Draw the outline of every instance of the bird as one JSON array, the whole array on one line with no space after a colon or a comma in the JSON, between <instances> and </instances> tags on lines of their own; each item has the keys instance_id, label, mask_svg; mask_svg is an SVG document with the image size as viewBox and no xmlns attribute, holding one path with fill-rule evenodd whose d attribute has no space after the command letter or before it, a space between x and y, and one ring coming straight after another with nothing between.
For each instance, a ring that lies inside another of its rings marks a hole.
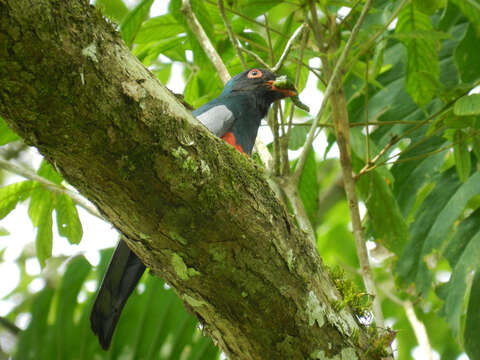
<instances>
[{"instance_id":1,"label":"bird","mask_svg":"<svg viewBox=\"0 0 480 360\"><path fill-rule=\"evenodd\" d=\"M225 141L239 151L249 156L252 151L261 120L265 117L271 104L275 101L288 97L293 97L297 95L296 90L276 86L275 82L278 77L269 70L261 68L253 68L235 75L225 85L223 90L219 96L191 112L208 130ZM103 280L100 286L91 313L90 320L92 332L97 335L101 347L105 350L109 349L115 329L123 308L126 302L139 281L146 268L139 258L130 250L125 241L120 240L113 254Z\"/></svg>"}]
</instances>

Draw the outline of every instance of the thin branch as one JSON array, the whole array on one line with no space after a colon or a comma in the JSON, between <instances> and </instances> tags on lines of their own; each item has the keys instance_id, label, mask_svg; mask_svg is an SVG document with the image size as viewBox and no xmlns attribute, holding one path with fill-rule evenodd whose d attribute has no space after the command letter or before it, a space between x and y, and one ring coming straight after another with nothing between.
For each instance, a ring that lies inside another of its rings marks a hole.
<instances>
[{"instance_id":1,"label":"thin branch","mask_svg":"<svg viewBox=\"0 0 480 360\"><path fill-rule=\"evenodd\" d=\"M12 322L6 318L2 316L0 316L0 325L4 327L6 329L12 334L16 336L17 335L23 330L17 326Z\"/></svg>"},{"instance_id":2,"label":"thin branch","mask_svg":"<svg viewBox=\"0 0 480 360\"><path fill-rule=\"evenodd\" d=\"M352 175L352 168L350 151L348 118L344 96L332 97L332 108L334 113L336 113L334 127L340 152L340 160L344 181L345 192L347 197L352 224L354 238L361 271L366 290L373 298L372 308L375 318L377 326L384 327L384 322L380 299L376 296L377 292L370 265L364 237L363 230L359 213L358 202L355 187L355 182ZM348 52L350 51L369 10L374 0L367 0L356 23L353 28L351 35L339 57L331 74L322 102L319 114L323 112L330 96L340 85L339 75L344 66ZM319 120L319 115L314 120L298 163L295 173L298 179L303 170L307 156L313 141L313 137ZM311 1L310 4L313 20L316 21L316 10ZM314 32L319 38L320 34L318 22L314 24ZM324 65L328 71L328 61L324 58ZM321 47L321 43L317 44Z\"/></svg>"},{"instance_id":3,"label":"thin branch","mask_svg":"<svg viewBox=\"0 0 480 360\"><path fill-rule=\"evenodd\" d=\"M363 6L362 12L353 29L351 35L346 44L335 66L331 76L324 94L319 112L321 115L325 110L328 100L334 89L334 85L340 72L344 65L347 57L347 55L351 48L363 22L371 5L372 0L370 0ZM320 116L316 116L314 119L298 162L295 172L295 176L299 178L305 165L306 160L314 139L315 131L319 122ZM314 30L314 34L319 31Z\"/></svg>"},{"instance_id":4,"label":"thin branch","mask_svg":"<svg viewBox=\"0 0 480 360\"><path fill-rule=\"evenodd\" d=\"M263 28L268 28L268 30L277 34L285 38L288 38L288 36L281 32L273 28L269 27L262 23L243 14L232 9L226 9L226 10L231 13L240 17ZM218 6L217 5L213 0L206 0L205 2L214 6Z\"/></svg>"},{"instance_id":5,"label":"thin branch","mask_svg":"<svg viewBox=\"0 0 480 360\"><path fill-rule=\"evenodd\" d=\"M411 301L407 300L404 301L396 296L383 286L382 285L381 289L384 294L391 300L395 303L403 307L408 320L411 325L420 348L423 353L422 359L429 360L433 360L433 354L431 345L428 336L424 323L417 318L415 312L414 307Z\"/></svg>"},{"instance_id":6,"label":"thin branch","mask_svg":"<svg viewBox=\"0 0 480 360\"><path fill-rule=\"evenodd\" d=\"M237 55L245 71L248 67L248 66L246 62L240 49L240 45L237 39L236 38L231 25L226 15L223 0L218 0L218 6L220 14L223 20L225 26L227 30L228 35L232 44L233 45Z\"/></svg>"},{"instance_id":7,"label":"thin branch","mask_svg":"<svg viewBox=\"0 0 480 360\"><path fill-rule=\"evenodd\" d=\"M266 33L267 41L269 49L270 59L271 64L274 64L275 60L275 57L272 44L271 35L269 27L267 14L264 14L265 23L266 27L265 29Z\"/></svg>"},{"instance_id":8,"label":"thin branch","mask_svg":"<svg viewBox=\"0 0 480 360\"><path fill-rule=\"evenodd\" d=\"M193 12L190 1L188 0L182 0L182 4L181 11L185 16L188 24L190 28L196 37L208 57L216 69L223 83L227 83L231 76L228 71L222 60Z\"/></svg>"},{"instance_id":9,"label":"thin branch","mask_svg":"<svg viewBox=\"0 0 480 360\"><path fill-rule=\"evenodd\" d=\"M368 87L369 81L368 83L369 77L369 63L368 59L366 63L365 80L365 96L364 109L365 113L364 115L366 124L365 129L366 135L365 139L366 143L366 163L370 163L370 143L369 122L368 104L369 98L369 85Z\"/></svg>"},{"instance_id":10,"label":"thin branch","mask_svg":"<svg viewBox=\"0 0 480 360\"><path fill-rule=\"evenodd\" d=\"M0 168L1 168L9 172L23 177L27 179L35 181L41 184L46 188L51 191L62 195L66 195L72 198L73 202L84 209L92 215L103 220L104 220L103 216L99 213L95 206L94 206L79 194L68 189L62 185L58 185L40 176L33 171L19 166L0 158Z\"/></svg>"},{"instance_id":11,"label":"thin branch","mask_svg":"<svg viewBox=\"0 0 480 360\"><path fill-rule=\"evenodd\" d=\"M270 69L270 65L265 62L261 57L252 51L243 47L239 49L252 57L256 61L265 68Z\"/></svg>"},{"instance_id":12,"label":"thin branch","mask_svg":"<svg viewBox=\"0 0 480 360\"><path fill-rule=\"evenodd\" d=\"M410 157L397 160L393 162L388 162L388 161L400 156L408 149L392 156L375 166L374 168L384 165L390 164L394 164L416 160L420 159L448 150L452 148L456 145L460 143L461 142L453 142L450 144L442 147L429 152ZM473 131L473 134L469 135L464 139L469 139L470 137L474 138L479 137L480 133L478 132ZM412 148L408 148L409 151Z\"/></svg>"},{"instance_id":13,"label":"thin branch","mask_svg":"<svg viewBox=\"0 0 480 360\"><path fill-rule=\"evenodd\" d=\"M399 137L397 136L392 136L390 140L374 158L370 161L366 163L366 164L355 177L355 180L365 173L371 170L372 166L394 145L398 142Z\"/></svg>"},{"instance_id":14,"label":"thin branch","mask_svg":"<svg viewBox=\"0 0 480 360\"><path fill-rule=\"evenodd\" d=\"M295 107L291 104L286 133L282 141L281 145L281 149L283 156L284 163L283 164L283 169L282 173L285 175L290 173L290 166L288 154L288 147L289 141L291 134L293 120ZM301 72L305 48L307 44L309 36L309 33L305 33L303 36L301 45L300 50L298 62L296 72L295 83L295 87L298 88Z\"/></svg>"},{"instance_id":15,"label":"thin branch","mask_svg":"<svg viewBox=\"0 0 480 360\"><path fill-rule=\"evenodd\" d=\"M298 184L292 181L290 176L286 181L278 180L278 182L282 183L282 188L290 202L296 219L300 229L306 234L307 234L312 243L316 246L315 234L298 191Z\"/></svg>"},{"instance_id":16,"label":"thin branch","mask_svg":"<svg viewBox=\"0 0 480 360\"><path fill-rule=\"evenodd\" d=\"M272 171L275 176L280 176L281 172L280 162L279 139L278 110L279 106L277 102L273 104L273 105L268 114L268 123L272 132L273 138L273 167Z\"/></svg>"},{"instance_id":17,"label":"thin branch","mask_svg":"<svg viewBox=\"0 0 480 360\"><path fill-rule=\"evenodd\" d=\"M308 25L304 22L293 34L289 39L282 54L279 59L277 63L272 69L274 73L278 71L280 69L288 55L294 42L299 37L303 34L304 31L308 30Z\"/></svg>"}]
</instances>

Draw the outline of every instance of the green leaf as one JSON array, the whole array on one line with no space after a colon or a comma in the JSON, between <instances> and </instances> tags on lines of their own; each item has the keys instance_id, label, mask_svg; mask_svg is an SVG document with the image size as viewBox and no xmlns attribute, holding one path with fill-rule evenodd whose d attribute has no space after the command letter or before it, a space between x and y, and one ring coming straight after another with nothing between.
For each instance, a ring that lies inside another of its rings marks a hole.
<instances>
[{"instance_id":1,"label":"green leaf","mask_svg":"<svg viewBox=\"0 0 480 360\"><path fill-rule=\"evenodd\" d=\"M157 68L154 70L153 71L161 83L165 85L166 84L167 84L171 74L172 64L163 64L158 68Z\"/></svg>"},{"instance_id":2,"label":"green leaf","mask_svg":"<svg viewBox=\"0 0 480 360\"><path fill-rule=\"evenodd\" d=\"M456 171L452 168L440 175L435 187L423 202L416 214L417 216L410 228L411 237L397 264L397 272L408 282L415 281L418 291L425 295L430 286L430 278L424 258L435 250L440 250L457 219L463 212L467 203L471 197L477 194L480 184L480 173L475 173L463 184L459 182Z\"/></svg>"},{"instance_id":3,"label":"green leaf","mask_svg":"<svg viewBox=\"0 0 480 360\"><path fill-rule=\"evenodd\" d=\"M136 46L133 52L142 62L145 66L149 66L156 61L159 55L173 49L177 50L183 49L184 42L186 37L184 36L179 36L156 42L153 42L142 45ZM170 66L172 64L167 64Z\"/></svg>"},{"instance_id":4,"label":"green leaf","mask_svg":"<svg viewBox=\"0 0 480 360\"><path fill-rule=\"evenodd\" d=\"M243 1L239 12L246 16L251 18L255 18L266 13L269 10L276 6L281 4L283 2L276 0L246 0L248 1Z\"/></svg>"},{"instance_id":5,"label":"green leaf","mask_svg":"<svg viewBox=\"0 0 480 360\"><path fill-rule=\"evenodd\" d=\"M308 154L303 171L300 178L299 187L300 198L301 198L310 221L313 225L315 218L317 214L318 204L318 195L317 170L317 166L315 157L315 153L313 149L311 149Z\"/></svg>"},{"instance_id":6,"label":"green leaf","mask_svg":"<svg viewBox=\"0 0 480 360\"><path fill-rule=\"evenodd\" d=\"M47 348L45 345L49 342L48 324L47 320L50 312L50 308L55 292L55 290L47 286L34 297L30 313L31 315L31 320L26 330L20 333L17 351L16 358L25 360L48 359L53 357L46 355Z\"/></svg>"},{"instance_id":7,"label":"green leaf","mask_svg":"<svg viewBox=\"0 0 480 360\"><path fill-rule=\"evenodd\" d=\"M76 207L72 199L67 195L59 195L55 204L57 219L57 223L58 231L61 236L66 237L71 244L79 244L82 238L83 231Z\"/></svg>"},{"instance_id":8,"label":"green leaf","mask_svg":"<svg viewBox=\"0 0 480 360\"><path fill-rule=\"evenodd\" d=\"M127 7L122 0L96 0L95 6L100 9L105 16L119 23L125 16L129 12Z\"/></svg>"},{"instance_id":9,"label":"green leaf","mask_svg":"<svg viewBox=\"0 0 480 360\"><path fill-rule=\"evenodd\" d=\"M455 162L456 170L460 181L465 182L468 180L471 170L471 158L467 143L466 141L467 137L465 133L460 130L456 130L454 138L454 151L453 151Z\"/></svg>"},{"instance_id":10,"label":"green leaf","mask_svg":"<svg viewBox=\"0 0 480 360\"><path fill-rule=\"evenodd\" d=\"M480 35L480 2L477 0L451 0L469 20L472 25L475 26L478 35Z\"/></svg>"},{"instance_id":11,"label":"green leaf","mask_svg":"<svg viewBox=\"0 0 480 360\"><path fill-rule=\"evenodd\" d=\"M428 15L433 15L437 9L438 9L445 6L446 4L446 0L415 0L414 2L415 8L424 13Z\"/></svg>"},{"instance_id":12,"label":"green leaf","mask_svg":"<svg viewBox=\"0 0 480 360\"><path fill-rule=\"evenodd\" d=\"M358 178L357 186L368 210L369 218L373 228L376 240L388 249L399 255L409 238L408 227L392 192L389 179L382 176L376 169Z\"/></svg>"},{"instance_id":13,"label":"green leaf","mask_svg":"<svg viewBox=\"0 0 480 360\"><path fill-rule=\"evenodd\" d=\"M392 37L402 41L414 39L415 40L442 40L451 38L450 34L441 31L427 30L419 30L417 31L397 33L393 34Z\"/></svg>"},{"instance_id":14,"label":"green leaf","mask_svg":"<svg viewBox=\"0 0 480 360\"><path fill-rule=\"evenodd\" d=\"M470 24L462 40L455 49L454 54L455 61L462 80L467 83L475 81L480 78L480 69L478 65L480 62L480 51L471 51L476 48L480 42L480 35L475 31L474 26Z\"/></svg>"},{"instance_id":15,"label":"green leaf","mask_svg":"<svg viewBox=\"0 0 480 360\"><path fill-rule=\"evenodd\" d=\"M45 260L51 256L52 250L53 239L52 230L52 208L47 208L45 206L40 214L40 217L37 228L36 243L35 241L36 249L36 255L38 259L41 266L44 267L45 265Z\"/></svg>"},{"instance_id":16,"label":"green leaf","mask_svg":"<svg viewBox=\"0 0 480 360\"><path fill-rule=\"evenodd\" d=\"M137 34L141 27L143 22L149 14L150 8L154 0L142 0L125 18L120 25L120 29L123 39L129 48L136 38Z\"/></svg>"},{"instance_id":17,"label":"green leaf","mask_svg":"<svg viewBox=\"0 0 480 360\"><path fill-rule=\"evenodd\" d=\"M37 173L44 178L58 185L63 181L63 179L60 174L58 174L54 168L44 159L43 159L39 169Z\"/></svg>"},{"instance_id":18,"label":"green leaf","mask_svg":"<svg viewBox=\"0 0 480 360\"><path fill-rule=\"evenodd\" d=\"M185 32L184 26L176 20L172 14L166 14L149 19L142 24L137 36L135 39L135 44L141 44L163 40L170 38L183 32Z\"/></svg>"},{"instance_id":19,"label":"green leaf","mask_svg":"<svg viewBox=\"0 0 480 360\"><path fill-rule=\"evenodd\" d=\"M91 270L91 264L82 256L77 256L69 262L58 291L58 297L55 322L55 346L58 353L61 354L76 353L75 348L78 348L78 344L81 343L76 337L78 324L75 318L75 310L77 306L77 299L81 288Z\"/></svg>"},{"instance_id":20,"label":"green leaf","mask_svg":"<svg viewBox=\"0 0 480 360\"><path fill-rule=\"evenodd\" d=\"M4 145L13 141L19 140L19 136L11 130L2 117L0 115L0 146Z\"/></svg>"},{"instance_id":21,"label":"green leaf","mask_svg":"<svg viewBox=\"0 0 480 360\"><path fill-rule=\"evenodd\" d=\"M414 204L418 191L427 183L433 181L433 177L441 167L444 161L446 151L415 160L403 161L402 160L419 156L428 153L437 149L446 143L445 139L438 137L433 137L418 145L406 149L403 154L399 157L399 161L391 168L391 172L395 179L394 188L394 193L403 215L407 217Z\"/></svg>"},{"instance_id":22,"label":"green leaf","mask_svg":"<svg viewBox=\"0 0 480 360\"><path fill-rule=\"evenodd\" d=\"M480 272L477 267L473 280L470 295L467 312L464 334L464 343L465 349L470 359L480 359L480 343L478 340L478 331L480 324Z\"/></svg>"},{"instance_id":23,"label":"green leaf","mask_svg":"<svg viewBox=\"0 0 480 360\"><path fill-rule=\"evenodd\" d=\"M401 40L407 49L407 75L405 87L407 91L418 105L425 105L432 99L438 86L438 81L440 72L437 54L437 41L423 37L416 38L406 38ZM400 12L395 32L397 36L402 36L402 34L413 34L411 33L423 34L433 30L433 26L429 17L416 9L412 5L408 5Z\"/></svg>"},{"instance_id":24,"label":"green leaf","mask_svg":"<svg viewBox=\"0 0 480 360\"><path fill-rule=\"evenodd\" d=\"M53 210L53 200L55 195L41 186L38 186L32 189L28 212L28 213L33 225L36 227L39 226L42 217L48 209L51 211Z\"/></svg>"},{"instance_id":25,"label":"green leaf","mask_svg":"<svg viewBox=\"0 0 480 360\"><path fill-rule=\"evenodd\" d=\"M291 135L290 133L288 148L291 150L297 150L303 146L305 142L307 136L311 125L311 121L308 122L304 124L306 125L294 125L291 130Z\"/></svg>"},{"instance_id":26,"label":"green leaf","mask_svg":"<svg viewBox=\"0 0 480 360\"><path fill-rule=\"evenodd\" d=\"M31 194L30 202L28 212L33 225L37 228L36 241L36 254L41 266L43 267L47 258L51 256L53 235L52 234L52 216L53 206L56 194L52 193L40 186L34 188Z\"/></svg>"},{"instance_id":27,"label":"green leaf","mask_svg":"<svg viewBox=\"0 0 480 360\"><path fill-rule=\"evenodd\" d=\"M435 209L437 214L431 228L428 233L425 239L424 254L428 254L434 249L439 249L446 236L458 217L463 211L468 201L473 196L479 193L480 185L480 173L476 172L463 184L461 184L448 200L444 207L440 209Z\"/></svg>"},{"instance_id":28,"label":"green leaf","mask_svg":"<svg viewBox=\"0 0 480 360\"><path fill-rule=\"evenodd\" d=\"M29 197L34 187L34 181L24 181L5 186L0 189L0 219L2 219L6 216L13 210L19 202L23 201Z\"/></svg>"},{"instance_id":29,"label":"green leaf","mask_svg":"<svg viewBox=\"0 0 480 360\"><path fill-rule=\"evenodd\" d=\"M454 114L458 116L465 116L480 115L480 94L471 94L473 95L464 96L457 100L454 105Z\"/></svg>"},{"instance_id":30,"label":"green leaf","mask_svg":"<svg viewBox=\"0 0 480 360\"><path fill-rule=\"evenodd\" d=\"M443 307L440 314L445 317L455 335L458 335L460 328L460 323L462 315L463 305L471 277L472 272L480 270L478 260L480 257L480 209L473 213L459 225L454 236L449 243L445 251L444 256L449 262L452 268L452 275L447 285L446 296ZM478 322L477 329L480 324Z\"/></svg>"}]
</instances>

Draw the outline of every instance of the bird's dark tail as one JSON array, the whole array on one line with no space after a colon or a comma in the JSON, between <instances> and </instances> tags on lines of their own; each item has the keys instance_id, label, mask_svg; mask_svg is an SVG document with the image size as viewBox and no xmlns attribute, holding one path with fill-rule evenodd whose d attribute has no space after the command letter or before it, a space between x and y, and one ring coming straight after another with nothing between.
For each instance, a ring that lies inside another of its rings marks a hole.
<instances>
[{"instance_id":1,"label":"bird's dark tail","mask_svg":"<svg viewBox=\"0 0 480 360\"><path fill-rule=\"evenodd\" d=\"M98 336L100 344L105 351L109 348L115 328L123 308L129 296L136 286L145 270L145 266L138 258L128 247L124 241L120 240L110 262L106 273L97 294L95 302L93 306L90 318L92 331Z\"/></svg>"}]
</instances>

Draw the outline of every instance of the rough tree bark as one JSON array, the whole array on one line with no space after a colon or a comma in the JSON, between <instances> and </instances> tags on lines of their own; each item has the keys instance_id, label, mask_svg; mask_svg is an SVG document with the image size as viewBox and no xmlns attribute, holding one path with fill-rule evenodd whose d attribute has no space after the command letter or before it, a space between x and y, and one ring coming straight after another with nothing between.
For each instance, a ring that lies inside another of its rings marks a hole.
<instances>
[{"instance_id":1,"label":"rough tree bark","mask_svg":"<svg viewBox=\"0 0 480 360\"><path fill-rule=\"evenodd\" d=\"M62 174L64 178L95 204L117 229L127 237L128 244L149 267L171 285L190 311L198 317L207 332L231 359L327 359L376 359L375 338L360 326L350 308L338 306L339 296L311 243L293 222L268 186L261 171L252 161L210 134L185 109L128 50L114 29L84 0L0 0L0 113L17 133L29 144L35 146Z\"/></svg>"}]
</instances>

